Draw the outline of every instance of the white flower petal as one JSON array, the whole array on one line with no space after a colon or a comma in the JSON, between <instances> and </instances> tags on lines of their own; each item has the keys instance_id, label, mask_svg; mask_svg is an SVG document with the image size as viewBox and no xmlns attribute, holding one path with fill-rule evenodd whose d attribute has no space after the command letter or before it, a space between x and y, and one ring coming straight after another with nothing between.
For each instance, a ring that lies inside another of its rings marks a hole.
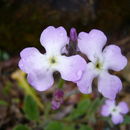
<instances>
[{"instance_id":1,"label":"white flower petal","mask_svg":"<svg viewBox=\"0 0 130 130\"><path fill-rule=\"evenodd\" d=\"M98 88L99 92L101 92L104 97L111 99L115 99L116 95L122 88L122 83L120 79L116 76L112 75L107 72L103 72L99 77L98 82Z\"/></svg>"},{"instance_id":2,"label":"white flower petal","mask_svg":"<svg viewBox=\"0 0 130 130\"><path fill-rule=\"evenodd\" d=\"M62 49L69 41L68 37L67 36L66 30L62 27L54 28L56 27L50 26L48 27L44 30L43 31L41 35L40 40L41 43L45 48L47 52L48 55L49 53L52 54L60 54L60 53Z\"/></svg>"},{"instance_id":3,"label":"white flower petal","mask_svg":"<svg viewBox=\"0 0 130 130\"><path fill-rule=\"evenodd\" d=\"M121 54L121 50L118 46L114 45L110 45L106 47L105 48L103 51L104 60L106 60L104 62L105 68L110 69L117 71L119 71L123 69L127 64L127 60L126 57Z\"/></svg>"},{"instance_id":4,"label":"white flower petal","mask_svg":"<svg viewBox=\"0 0 130 130\"><path fill-rule=\"evenodd\" d=\"M90 33L81 32L78 37L78 46L81 52L82 52L87 55L90 61L95 61L95 58L99 57L101 55L102 51L102 49L106 43L107 39L105 35L102 31L94 29L89 32Z\"/></svg>"}]
</instances>

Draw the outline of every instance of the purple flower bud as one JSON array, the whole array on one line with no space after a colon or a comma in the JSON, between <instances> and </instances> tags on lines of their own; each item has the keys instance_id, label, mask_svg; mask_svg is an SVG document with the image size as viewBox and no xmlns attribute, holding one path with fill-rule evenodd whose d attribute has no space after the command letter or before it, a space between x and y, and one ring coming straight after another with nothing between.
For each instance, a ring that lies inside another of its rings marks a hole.
<instances>
[{"instance_id":1,"label":"purple flower bud","mask_svg":"<svg viewBox=\"0 0 130 130\"><path fill-rule=\"evenodd\" d=\"M56 99L59 99L63 98L64 94L64 92L63 91L58 89L58 90L55 91L54 96Z\"/></svg>"},{"instance_id":2,"label":"purple flower bud","mask_svg":"<svg viewBox=\"0 0 130 130\"><path fill-rule=\"evenodd\" d=\"M63 103L63 99L64 93L62 90L57 89L54 93L53 98L51 103L53 111L54 110L59 109L60 105Z\"/></svg>"},{"instance_id":3,"label":"purple flower bud","mask_svg":"<svg viewBox=\"0 0 130 130\"><path fill-rule=\"evenodd\" d=\"M51 104L52 106L50 107L54 110L56 110L60 108L61 103L54 100L52 100Z\"/></svg>"},{"instance_id":4,"label":"purple flower bud","mask_svg":"<svg viewBox=\"0 0 130 130\"><path fill-rule=\"evenodd\" d=\"M71 28L70 33L70 40L74 42L77 41L77 32L75 28Z\"/></svg>"}]
</instances>

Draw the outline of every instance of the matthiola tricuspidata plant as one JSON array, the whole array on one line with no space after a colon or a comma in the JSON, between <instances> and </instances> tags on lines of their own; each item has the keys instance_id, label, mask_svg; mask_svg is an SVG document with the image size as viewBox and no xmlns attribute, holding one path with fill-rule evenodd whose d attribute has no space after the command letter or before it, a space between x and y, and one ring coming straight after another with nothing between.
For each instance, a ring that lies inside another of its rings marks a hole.
<instances>
[{"instance_id":1,"label":"matthiola tricuspidata plant","mask_svg":"<svg viewBox=\"0 0 130 130\"><path fill-rule=\"evenodd\" d=\"M122 123L124 119L123 120L123 115L127 114L129 110L127 104L125 102L121 102L117 105L116 106L115 100L106 100L104 105L102 106L101 111L101 115L106 117L111 115L112 122L115 124L119 124Z\"/></svg>"},{"instance_id":2,"label":"matthiola tricuspidata plant","mask_svg":"<svg viewBox=\"0 0 130 130\"><path fill-rule=\"evenodd\" d=\"M98 79L98 91L105 97L111 99L115 99L116 95L122 88L122 83L120 79L116 76L109 73L108 70L120 71L126 66L127 62L126 57L122 55L121 50L118 46L111 44L113 45L106 46L104 49L107 39L105 35L102 31L94 29L87 33L82 31L77 37L77 33L75 28L70 29L70 38L68 38L66 31L63 27L56 28L52 26L48 26L42 33L40 39L41 44L45 49L47 53L41 54L37 49L33 47L29 47L22 50L20 54L19 68L24 71L27 75L27 80L35 89L40 91L44 91L50 88L54 84L53 72L57 71L60 72L62 79L76 83L80 91L85 94L88 94L92 92L92 82L95 77L99 78ZM114 101L108 100L102 108L102 115L108 114L105 116L112 114L112 121L116 124L121 123L123 119L120 113L127 114L128 111L125 103L120 103L116 108ZM63 98L64 94L62 87L58 87L61 89L55 92L53 96L52 105L52 109L58 109L63 102ZM84 58L79 55L79 51L85 54L89 60L88 64ZM126 110L123 112L122 107Z\"/></svg>"},{"instance_id":3,"label":"matthiola tricuspidata plant","mask_svg":"<svg viewBox=\"0 0 130 130\"><path fill-rule=\"evenodd\" d=\"M118 46L111 44L113 45L106 46L103 50L103 48L106 43L107 39L105 35L102 31L94 29L89 32L90 33L83 32L79 33L78 38L78 47L82 53L86 54L86 55L90 61L88 64L86 64L85 72L84 72L82 77L81 78L77 83L79 90L83 93L87 94L92 92L92 82L95 77L98 77L98 91L105 97L111 99L115 99L116 95L122 88L122 83L120 79L116 76L109 73L108 70L110 69L115 71L119 71L123 69L126 65L127 64L127 60L126 57L121 54L121 50Z\"/></svg>"},{"instance_id":4,"label":"matthiola tricuspidata plant","mask_svg":"<svg viewBox=\"0 0 130 130\"><path fill-rule=\"evenodd\" d=\"M60 27L56 28L52 26L48 26L42 33L40 39L41 45L46 49L46 53L45 54L41 54L36 48L32 47L26 48L22 50L20 54L21 58L19 62L19 65L20 69L27 73L27 78L29 83L36 89L40 91L44 91L51 87L53 85L54 81L53 76L53 72L58 71L60 72L62 79L69 81L76 81L80 79L83 72L85 68L86 64L85 60L80 56L79 55L69 56L69 57L62 55L62 49L69 43L69 39L67 36L66 30L62 27Z\"/></svg>"}]
</instances>

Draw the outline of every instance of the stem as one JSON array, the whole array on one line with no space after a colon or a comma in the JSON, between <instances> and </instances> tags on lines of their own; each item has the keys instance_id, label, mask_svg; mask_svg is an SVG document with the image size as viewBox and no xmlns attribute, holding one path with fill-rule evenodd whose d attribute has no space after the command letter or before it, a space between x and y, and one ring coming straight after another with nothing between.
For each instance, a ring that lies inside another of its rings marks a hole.
<instances>
[{"instance_id":1,"label":"stem","mask_svg":"<svg viewBox=\"0 0 130 130\"><path fill-rule=\"evenodd\" d=\"M63 79L60 79L58 83L58 88L63 88L63 86L65 82Z\"/></svg>"},{"instance_id":2,"label":"stem","mask_svg":"<svg viewBox=\"0 0 130 130\"><path fill-rule=\"evenodd\" d=\"M18 70L12 74L12 78L18 81L19 86L20 86L24 89L25 93L33 97L33 98L41 109L42 111L44 107L40 100L33 89L31 88L25 79L25 73L19 70Z\"/></svg>"}]
</instances>

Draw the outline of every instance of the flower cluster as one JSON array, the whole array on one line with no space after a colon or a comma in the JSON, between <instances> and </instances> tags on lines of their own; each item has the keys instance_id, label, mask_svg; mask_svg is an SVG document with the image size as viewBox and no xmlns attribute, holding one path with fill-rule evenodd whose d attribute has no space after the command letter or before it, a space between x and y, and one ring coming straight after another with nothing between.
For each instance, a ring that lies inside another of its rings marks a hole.
<instances>
[{"instance_id":1,"label":"flower cluster","mask_svg":"<svg viewBox=\"0 0 130 130\"><path fill-rule=\"evenodd\" d=\"M56 71L60 72L61 77L63 80L70 81L77 83L77 86L82 93L87 94L92 93L92 85L93 79L97 77L98 81L98 91L105 97L113 101L116 97L117 93L119 93L122 88L122 83L118 76L113 75L108 72L110 70L119 71L123 69L127 65L127 61L126 57L122 55L121 50L118 46L112 44L108 46L104 47L107 41L107 38L103 32L99 30L95 29L91 30L89 33L81 32L77 35L76 31L73 27L70 32L70 38L68 37L65 28L61 27L56 28L52 26L48 26L41 34L40 39L41 44L45 49L47 53L41 54L37 49L33 47L29 47L22 50L20 54L19 68L27 73L27 80L35 89L40 91L44 91L48 89L52 86L54 82L53 73ZM111 101L107 101L107 103L102 109L102 115L108 114L107 115L112 114L112 119L115 124L122 122L122 116L118 113L123 113L120 107L122 104L117 107L114 105L109 105ZM85 60L82 56L79 55L79 51L87 56L89 62ZM120 120L113 114L113 110L120 115ZM51 103L55 105L57 102ZM108 106L106 110L106 105ZM109 110L109 106L111 106L110 108Z\"/></svg>"}]
</instances>

